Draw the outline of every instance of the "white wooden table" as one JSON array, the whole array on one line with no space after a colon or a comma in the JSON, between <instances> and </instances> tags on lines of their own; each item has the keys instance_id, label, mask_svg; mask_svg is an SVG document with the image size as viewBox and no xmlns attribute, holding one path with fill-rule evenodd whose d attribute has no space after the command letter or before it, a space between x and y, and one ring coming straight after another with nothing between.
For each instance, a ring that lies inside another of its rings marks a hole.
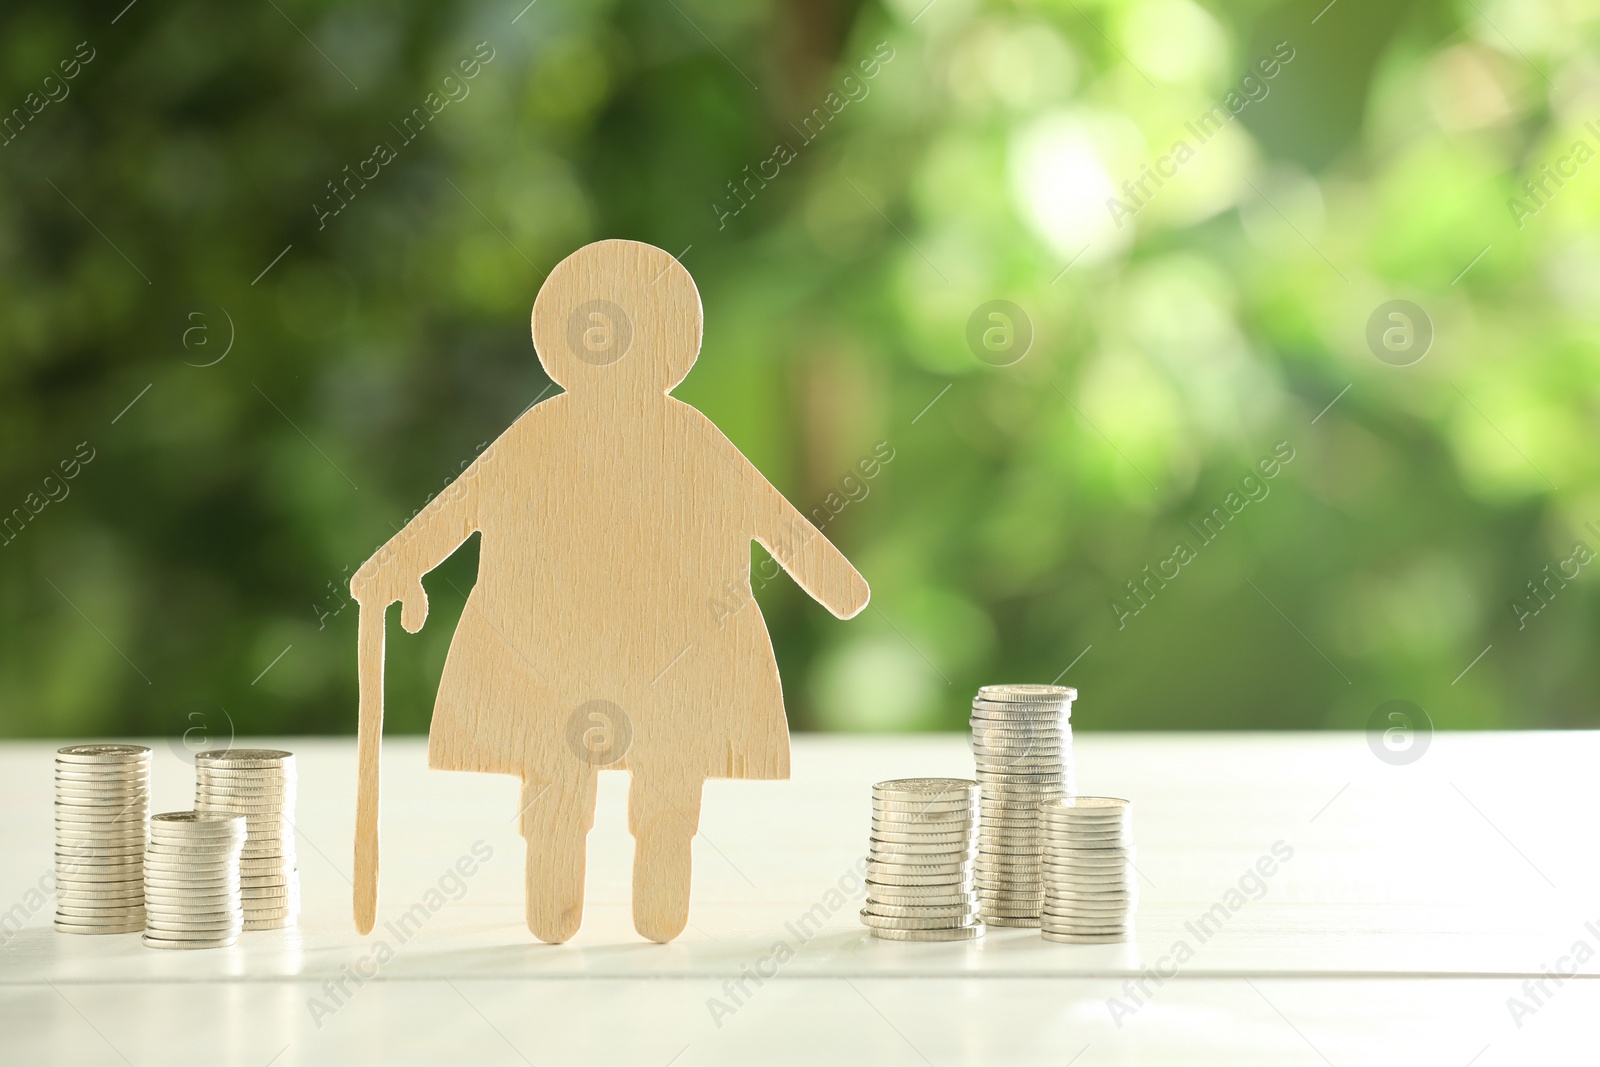
<instances>
[{"instance_id":1,"label":"white wooden table","mask_svg":"<svg viewBox=\"0 0 1600 1067\"><path fill-rule=\"evenodd\" d=\"M624 776L603 774L582 931L566 946L539 945L522 924L523 847L514 823L518 787L510 778L426 771L422 739L390 739L385 754L380 925L361 939L350 920L354 741L260 739L300 754L299 848L306 909L296 930L246 934L234 949L180 954L142 949L137 935L82 937L53 932L50 901L32 911L28 891L51 871L52 743L0 745L0 1063L93 1065L518 1064L1001 1064L1512 1064L1595 1062L1600 1031L1600 862L1593 851L1600 741L1593 733L1438 735L1420 762L1399 768L1377 760L1360 734L1079 736L1076 747L1079 790L1132 798L1143 888L1134 942L1116 946L1055 946L1026 930L997 930L971 946L874 942L858 922L859 891L836 897L866 848L870 783L890 777L972 773L964 736L797 737L791 782L708 784L689 930L667 947L644 943L631 929ZM193 772L165 742L155 742L155 810L189 808ZM1293 856L1234 897L1241 880L1279 841ZM1558 985L1545 971L1579 971Z\"/></svg>"}]
</instances>

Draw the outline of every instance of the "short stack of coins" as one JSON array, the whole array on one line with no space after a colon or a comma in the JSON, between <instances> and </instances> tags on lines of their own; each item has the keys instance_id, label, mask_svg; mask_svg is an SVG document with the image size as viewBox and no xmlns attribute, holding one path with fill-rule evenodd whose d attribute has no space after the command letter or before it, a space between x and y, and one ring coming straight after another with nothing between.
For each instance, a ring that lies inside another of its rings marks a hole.
<instances>
[{"instance_id":1,"label":"short stack of coins","mask_svg":"<svg viewBox=\"0 0 1600 1067\"><path fill-rule=\"evenodd\" d=\"M143 943L151 948L194 949L225 947L235 943L245 923L240 893L239 857L246 838L245 817L228 813L206 812L174 812L155 815L150 821L150 838L145 859L146 924Z\"/></svg>"},{"instance_id":2,"label":"short stack of coins","mask_svg":"<svg viewBox=\"0 0 1600 1067\"><path fill-rule=\"evenodd\" d=\"M1073 793L1070 712L1077 691L1063 686L1015 684L982 687L973 701L970 721L977 779L981 789L979 847L976 863L976 885L984 921L992 926L1037 927L1045 889L1039 864L1043 849L1036 820L1039 803Z\"/></svg>"},{"instance_id":3,"label":"short stack of coins","mask_svg":"<svg viewBox=\"0 0 1600 1067\"><path fill-rule=\"evenodd\" d=\"M887 940L929 942L964 941L980 938L986 930L979 916L973 885L973 866L977 841L977 785L968 779L920 778L880 782L873 787L873 808L867 874L867 899L861 915L873 936Z\"/></svg>"},{"instance_id":4,"label":"short stack of coins","mask_svg":"<svg viewBox=\"0 0 1600 1067\"><path fill-rule=\"evenodd\" d=\"M1064 943L1107 943L1127 940L1137 899L1130 803L1118 798L1077 796L1054 800L1039 806L1039 824L1044 840L1043 870L1046 889L1040 928L1045 939Z\"/></svg>"},{"instance_id":5,"label":"short stack of coins","mask_svg":"<svg viewBox=\"0 0 1600 1067\"><path fill-rule=\"evenodd\" d=\"M57 751L55 767L55 861L57 906L54 928L69 933L126 933L144 928L144 855L148 822L151 749L139 745L92 744L63 747Z\"/></svg>"},{"instance_id":6,"label":"short stack of coins","mask_svg":"<svg viewBox=\"0 0 1600 1067\"><path fill-rule=\"evenodd\" d=\"M231 749L199 752L196 757L196 809L200 811L231 812L243 815L248 832L239 863L246 930L275 929L294 925L300 909L300 893L297 870L293 818L296 789L295 755L287 751L264 749Z\"/></svg>"}]
</instances>

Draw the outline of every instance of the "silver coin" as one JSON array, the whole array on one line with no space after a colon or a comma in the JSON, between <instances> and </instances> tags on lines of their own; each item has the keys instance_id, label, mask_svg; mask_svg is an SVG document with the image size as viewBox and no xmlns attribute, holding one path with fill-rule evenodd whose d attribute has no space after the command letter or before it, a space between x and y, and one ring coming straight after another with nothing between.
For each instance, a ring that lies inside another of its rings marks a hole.
<instances>
[{"instance_id":1,"label":"silver coin","mask_svg":"<svg viewBox=\"0 0 1600 1067\"><path fill-rule=\"evenodd\" d=\"M236 881L219 880L206 882L178 881L168 878L153 878L147 875L145 885L147 894L156 889L183 890L190 890L195 892L208 891L213 894L225 893L238 894L241 890Z\"/></svg>"},{"instance_id":2,"label":"silver coin","mask_svg":"<svg viewBox=\"0 0 1600 1067\"><path fill-rule=\"evenodd\" d=\"M975 769L981 778L990 779L1003 775L1017 775L1022 774L1030 776L1060 772L1063 763L1057 758L1036 758L1019 756L996 758L975 755Z\"/></svg>"},{"instance_id":3,"label":"silver coin","mask_svg":"<svg viewBox=\"0 0 1600 1067\"><path fill-rule=\"evenodd\" d=\"M886 919L905 919L912 918L933 920L946 919L961 919L968 920L974 917L975 911L973 907L964 904L950 905L896 905L869 900L863 909L863 914Z\"/></svg>"},{"instance_id":4,"label":"silver coin","mask_svg":"<svg viewBox=\"0 0 1600 1067\"><path fill-rule=\"evenodd\" d=\"M148 923L148 928L169 937L214 936L231 929L237 930L242 924L243 916L236 909L233 913L212 918L190 919L176 919L164 918L158 922L152 921Z\"/></svg>"},{"instance_id":5,"label":"silver coin","mask_svg":"<svg viewBox=\"0 0 1600 1067\"><path fill-rule=\"evenodd\" d=\"M980 687L977 698L984 699L1015 701L1050 700L1071 700L1076 698L1077 692L1074 687L1037 683L1004 683Z\"/></svg>"},{"instance_id":6,"label":"silver coin","mask_svg":"<svg viewBox=\"0 0 1600 1067\"><path fill-rule=\"evenodd\" d=\"M1070 727L1062 723L1040 724L1017 723L1011 720L971 718L968 722L969 744L1008 747L1036 746L1056 748L1066 753L1072 750L1073 733Z\"/></svg>"},{"instance_id":7,"label":"silver coin","mask_svg":"<svg viewBox=\"0 0 1600 1067\"><path fill-rule=\"evenodd\" d=\"M1076 879L1082 881L1094 881L1123 880L1131 882L1135 880L1136 872L1128 865L1103 865L1099 866L1064 862L1045 856L1040 863L1040 871L1047 875L1065 879Z\"/></svg>"},{"instance_id":8,"label":"silver coin","mask_svg":"<svg viewBox=\"0 0 1600 1067\"><path fill-rule=\"evenodd\" d=\"M151 749L145 746L121 744L86 744L68 746L58 749L55 757L58 763L89 764L115 764L148 761L151 755Z\"/></svg>"},{"instance_id":9,"label":"silver coin","mask_svg":"<svg viewBox=\"0 0 1600 1067\"><path fill-rule=\"evenodd\" d=\"M1096 919L1104 917L1125 917L1131 912L1127 903L1122 901L1097 902L1078 900L1070 901L1052 897L1047 893L1044 901L1043 910L1048 913L1063 917Z\"/></svg>"},{"instance_id":10,"label":"silver coin","mask_svg":"<svg viewBox=\"0 0 1600 1067\"><path fill-rule=\"evenodd\" d=\"M1114 934L1092 934L1060 933L1042 930L1042 935L1045 940L1059 943L1074 944L1104 944L1125 942L1130 939L1130 933L1126 932Z\"/></svg>"},{"instance_id":11,"label":"silver coin","mask_svg":"<svg viewBox=\"0 0 1600 1067\"><path fill-rule=\"evenodd\" d=\"M117 862L142 856L146 846L140 842L107 844L73 842L71 843L58 843L54 851L57 861L82 861L86 863L101 861Z\"/></svg>"},{"instance_id":12,"label":"silver coin","mask_svg":"<svg viewBox=\"0 0 1600 1067\"><path fill-rule=\"evenodd\" d=\"M1109 842L1094 843L1080 842L1065 843L1050 837L1043 837L1044 844L1055 854L1067 859L1080 859L1099 862L1127 862L1136 856L1136 847L1132 845L1120 845Z\"/></svg>"},{"instance_id":13,"label":"silver coin","mask_svg":"<svg viewBox=\"0 0 1600 1067\"><path fill-rule=\"evenodd\" d=\"M162 904L162 907L149 907L146 922L150 929L183 929L218 928L222 926L234 926L245 921L245 911L240 907L192 907L186 909Z\"/></svg>"},{"instance_id":14,"label":"silver coin","mask_svg":"<svg viewBox=\"0 0 1600 1067\"><path fill-rule=\"evenodd\" d=\"M244 816L275 816L282 817L286 809L294 806L284 800L272 800L260 797L220 797L214 793L195 793L195 811L227 811Z\"/></svg>"},{"instance_id":15,"label":"silver coin","mask_svg":"<svg viewBox=\"0 0 1600 1067\"><path fill-rule=\"evenodd\" d=\"M985 928L982 922L963 927L937 930L908 930L885 928L872 928L870 932L873 937L885 940L913 942L950 942L975 940L984 936Z\"/></svg>"},{"instance_id":16,"label":"silver coin","mask_svg":"<svg viewBox=\"0 0 1600 1067\"><path fill-rule=\"evenodd\" d=\"M948 883L905 886L890 882L878 881L875 876L869 875L865 883L865 888L869 896L886 893L892 893L908 896L933 896L971 890L970 880L965 879L955 884Z\"/></svg>"},{"instance_id":17,"label":"silver coin","mask_svg":"<svg viewBox=\"0 0 1600 1067\"><path fill-rule=\"evenodd\" d=\"M974 716L988 715L997 717L1002 716L1021 720L1057 718L1064 719L1069 717L1072 711L1070 702L1012 702L991 700L979 698L973 701L970 706L970 714Z\"/></svg>"},{"instance_id":18,"label":"silver coin","mask_svg":"<svg viewBox=\"0 0 1600 1067\"><path fill-rule=\"evenodd\" d=\"M299 901L264 901L256 902L246 901L243 905L243 913L246 920L279 918L298 915L300 907Z\"/></svg>"},{"instance_id":19,"label":"silver coin","mask_svg":"<svg viewBox=\"0 0 1600 1067\"><path fill-rule=\"evenodd\" d=\"M238 867L242 876L264 875L273 874L292 875L296 873L297 867L293 861L271 860L241 860Z\"/></svg>"},{"instance_id":20,"label":"silver coin","mask_svg":"<svg viewBox=\"0 0 1600 1067\"><path fill-rule=\"evenodd\" d=\"M146 816L140 809L129 809L113 806L100 810L57 805L52 816L56 825L77 828L105 828L130 827L144 828Z\"/></svg>"},{"instance_id":21,"label":"silver coin","mask_svg":"<svg viewBox=\"0 0 1600 1067\"><path fill-rule=\"evenodd\" d=\"M287 886L291 876L277 875L268 876L242 876L240 880L241 890L247 892L257 889L266 889Z\"/></svg>"},{"instance_id":22,"label":"silver coin","mask_svg":"<svg viewBox=\"0 0 1600 1067\"><path fill-rule=\"evenodd\" d=\"M1048 915L1059 924L1070 923L1089 925L1125 926L1129 922L1132 913L1129 909L1121 907L1099 909L1074 906L1070 907L1047 900L1041 910L1041 914Z\"/></svg>"},{"instance_id":23,"label":"silver coin","mask_svg":"<svg viewBox=\"0 0 1600 1067\"><path fill-rule=\"evenodd\" d=\"M868 870L868 876L872 881L885 885L912 887L972 888L975 884L970 873L959 867L953 870L924 873L903 874L891 869Z\"/></svg>"},{"instance_id":24,"label":"silver coin","mask_svg":"<svg viewBox=\"0 0 1600 1067\"><path fill-rule=\"evenodd\" d=\"M131 922L144 919L145 911L142 904L99 907L82 907L58 904L55 911L56 918L66 922L83 923L104 920L117 923Z\"/></svg>"},{"instance_id":25,"label":"silver coin","mask_svg":"<svg viewBox=\"0 0 1600 1067\"><path fill-rule=\"evenodd\" d=\"M142 918L134 922L83 923L58 919L53 922L54 930L65 933L80 934L110 934L133 933L143 930L144 922Z\"/></svg>"},{"instance_id":26,"label":"silver coin","mask_svg":"<svg viewBox=\"0 0 1600 1067\"><path fill-rule=\"evenodd\" d=\"M292 928L296 924L293 916L284 916L267 919L256 920L247 918L243 926L244 932Z\"/></svg>"},{"instance_id":27,"label":"silver coin","mask_svg":"<svg viewBox=\"0 0 1600 1067\"><path fill-rule=\"evenodd\" d=\"M921 930L951 928L967 925L975 921L975 917L965 911L960 915L938 918L887 917L873 914L864 910L860 914L862 923L870 927L901 929L917 929Z\"/></svg>"},{"instance_id":28,"label":"silver coin","mask_svg":"<svg viewBox=\"0 0 1600 1067\"><path fill-rule=\"evenodd\" d=\"M143 881L130 881L115 883L93 883L82 885L63 886L58 884L56 894L58 900L72 899L80 901L121 899L130 896L143 896Z\"/></svg>"},{"instance_id":29,"label":"silver coin","mask_svg":"<svg viewBox=\"0 0 1600 1067\"><path fill-rule=\"evenodd\" d=\"M144 835L138 831L97 832L58 828L55 837L57 851L67 851L79 847L102 847L113 849L129 846L136 846L138 852L142 852L144 847Z\"/></svg>"},{"instance_id":30,"label":"silver coin","mask_svg":"<svg viewBox=\"0 0 1600 1067\"><path fill-rule=\"evenodd\" d=\"M964 816L976 812L976 801L942 802L905 802L874 799L872 803L872 811L879 816L909 817L922 816L934 820L948 818L954 815Z\"/></svg>"},{"instance_id":31,"label":"silver coin","mask_svg":"<svg viewBox=\"0 0 1600 1067\"><path fill-rule=\"evenodd\" d=\"M224 937L206 940L192 939L172 939L146 933L141 940L146 947L164 949L204 949L230 947L237 943L238 937L237 933Z\"/></svg>"},{"instance_id":32,"label":"silver coin","mask_svg":"<svg viewBox=\"0 0 1600 1067\"><path fill-rule=\"evenodd\" d=\"M1048 862L1042 862L1039 868L1043 876L1064 882L1103 883L1125 882L1131 884L1136 881L1136 872L1119 868L1095 868L1079 866L1064 866Z\"/></svg>"},{"instance_id":33,"label":"silver coin","mask_svg":"<svg viewBox=\"0 0 1600 1067\"><path fill-rule=\"evenodd\" d=\"M881 822L875 818L869 830L873 837L885 836L887 840L900 840L893 835L906 835L906 837L925 837L931 833L956 833L962 837L971 838L978 830L977 822L925 822L919 825L914 822Z\"/></svg>"},{"instance_id":34,"label":"silver coin","mask_svg":"<svg viewBox=\"0 0 1600 1067\"><path fill-rule=\"evenodd\" d=\"M868 894L866 906L870 908L877 905L902 907L913 906L959 906L975 909L980 902L976 892L943 893L931 896L907 896L881 890Z\"/></svg>"},{"instance_id":35,"label":"silver coin","mask_svg":"<svg viewBox=\"0 0 1600 1067\"><path fill-rule=\"evenodd\" d=\"M950 840L920 841L903 842L899 841L886 841L875 838L869 838L869 845L872 852L881 855L897 856L926 854L930 855L937 854L941 855L966 854L972 852L973 844L970 835L951 835Z\"/></svg>"},{"instance_id":36,"label":"silver coin","mask_svg":"<svg viewBox=\"0 0 1600 1067\"><path fill-rule=\"evenodd\" d=\"M53 804L57 808L89 808L97 810L108 808L129 810L143 807L144 797L131 796L121 790L86 791L58 791Z\"/></svg>"},{"instance_id":37,"label":"silver coin","mask_svg":"<svg viewBox=\"0 0 1600 1067\"><path fill-rule=\"evenodd\" d=\"M297 780L291 777L266 779L258 777L218 776L201 775L196 782L196 790L202 792L216 792L226 794L258 794L266 799L287 794L292 795L297 790Z\"/></svg>"},{"instance_id":38,"label":"silver coin","mask_svg":"<svg viewBox=\"0 0 1600 1067\"><path fill-rule=\"evenodd\" d=\"M968 847L975 838L971 830L962 830L950 832L910 832L884 831L874 829L871 833L869 840L874 843L901 844L919 844L931 846L945 844Z\"/></svg>"},{"instance_id":39,"label":"silver coin","mask_svg":"<svg viewBox=\"0 0 1600 1067\"><path fill-rule=\"evenodd\" d=\"M242 912L243 902L237 898L217 897L193 900L181 900L146 897L145 908L153 914L178 919L193 917L203 918L229 915Z\"/></svg>"},{"instance_id":40,"label":"silver coin","mask_svg":"<svg viewBox=\"0 0 1600 1067\"><path fill-rule=\"evenodd\" d=\"M205 918L240 913L243 905L241 900L226 898L212 898L189 901L150 898L146 897L144 906L151 914L177 919L189 917Z\"/></svg>"},{"instance_id":41,"label":"silver coin","mask_svg":"<svg viewBox=\"0 0 1600 1067\"><path fill-rule=\"evenodd\" d=\"M1038 741L1020 741L1013 743L975 739L970 746L973 758L981 771L983 763L1025 764L1029 773L1038 773L1038 769L1064 772L1073 759L1070 747L1061 751L1052 746L1042 746ZM993 775L993 771L985 771L986 775ZM977 781L983 782L984 778L978 776Z\"/></svg>"},{"instance_id":42,"label":"silver coin","mask_svg":"<svg viewBox=\"0 0 1600 1067\"><path fill-rule=\"evenodd\" d=\"M974 889L983 900L992 901L1011 901L1032 902L1041 901L1043 897L1043 885L1035 883L1000 883L992 881L984 882L975 882Z\"/></svg>"},{"instance_id":43,"label":"silver coin","mask_svg":"<svg viewBox=\"0 0 1600 1067\"><path fill-rule=\"evenodd\" d=\"M177 845L164 841L152 841L145 849L146 855L162 862L180 863L185 861L223 863L231 864L236 854L236 845L226 841L211 845Z\"/></svg>"},{"instance_id":44,"label":"silver coin","mask_svg":"<svg viewBox=\"0 0 1600 1067\"><path fill-rule=\"evenodd\" d=\"M259 748L227 748L205 750L195 754L195 763L197 767L214 765L235 766L275 766L293 762L294 753L287 750Z\"/></svg>"},{"instance_id":45,"label":"silver coin","mask_svg":"<svg viewBox=\"0 0 1600 1067\"><path fill-rule=\"evenodd\" d=\"M1044 731L1070 729L1070 708L1053 707L1042 705L1035 708L1015 708L989 703L973 703L969 713L969 724L1002 726L1007 725Z\"/></svg>"},{"instance_id":46,"label":"silver coin","mask_svg":"<svg viewBox=\"0 0 1600 1067\"><path fill-rule=\"evenodd\" d=\"M125 881L142 881L144 867L141 864L88 869L64 868L57 867L56 872L58 884L91 885L114 883Z\"/></svg>"},{"instance_id":47,"label":"silver coin","mask_svg":"<svg viewBox=\"0 0 1600 1067\"><path fill-rule=\"evenodd\" d=\"M1034 742L1003 743L998 741L987 742L976 738L970 747L975 763L998 763L1013 764L1027 762L1031 771L1033 763L1062 770L1071 759L1070 750L1063 751L1053 746L1046 747Z\"/></svg>"},{"instance_id":48,"label":"silver coin","mask_svg":"<svg viewBox=\"0 0 1600 1067\"><path fill-rule=\"evenodd\" d=\"M1056 847L1066 849L1100 850L1105 849L1132 849L1134 845L1132 835L1128 833L1106 832L1097 832L1092 835L1080 833L1065 833L1056 827L1041 823L1041 833L1044 839Z\"/></svg>"},{"instance_id":49,"label":"silver coin","mask_svg":"<svg viewBox=\"0 0 1600 1067\"><path fill-rule=\"evenodd\" d=\"M246 800L291 803L297 795L297 785L292 781L274 784L265 784L237 779L225 781L214 780L196 783L195 791L197 796L231 800Z\"/></svg>"},{"instance_id":50,"label":"silver coin","mask_svg":"<svg viewBox=\"0 0 1600 1067\"><path fill-rule=\"evenodd\" d=\"M1123 816L1131 806L1131 802L1126 799L1100 796L1080 795L1069 799L1065 799L1051 806L1050 811L1066 814L1103 814Z\"/></svg>"},{"instance_id":51,"label":"silver coin","mask_svg":"<svg viewBox=\"0 0 1600 1067\"><path fill-rule=\"evenodd\" d=\"M56 917L59 921L85 925L118 925L129 922L144 921L144 909L140 903L111 905L104 908L84 907L78 905L56 906Z\"/></svg>"},{"instance_id":52,"label":"silver coin","mask_svg":"<svg viewBox=\"0 0 1600 1067\"><path fill-rule=\"evenodd\" d=\"M1060 935L1069 935L1081 937L1090 936L1112 937L1119 940L1126 939L1132 931L1130 927L1082 927L1071 925L1051 924L1041 918L1039 925L1042 931Z\"/></svg>"},{"instance_id":53,"label":"silver coin","mask_svg":"<svg viewBox=\"0 0 1600 1067\"><path fill-rule=\"evenodd\" d=\"M145 917L143 905L132 903L114 905L103 909L82 907L75 905L56 908L53 917L55 922L94 927L119 926L135 922L143 924Z\"/></svg>"},{"instance_id":54,"label":"silver coin","mask_svg":"<svg viewBox=\"0 0 1600 1067\"><path fill-rule=\"evenodd\" d=\"M1114 905L1130 908L1136 905L1138 897L1137 892L1126 888L1103 891L1094 890L1070 889L1051 885L1047 882L1045 892L1046 899L1064 904L1073 904L1077 903Z\"/></svg>"},{"instance_id":55,"label":"silver coin","mask_svg":"<svg viewBox=\"0 0 1600 1067\"><path fill-rule=\"evenodd\" d=\"M152 821L150 829L150 836L153 843L165 845L182 846L201 846L222 848L231 845L235 847L242 846L247 838L241 827L240 831L218 830L210 830L188 833L178 833L159 827ZM210 814L226 815L220 812ZM240 818L233 814L232 818Z\"/></svg>"},{"instance_id":56,"label":"silver coin","mask_svg":"<svg viewBox=\"0 0 1600 1067\"><path fill-rule=\"evenodd\" d=\"M946 882L957 879L969 879L974 875L970 861L959 859L941 863L898 864L869 859L867 876L874 880L883 880L890 877L901 878L907 877L916 878L940 879ZM914 857L920 860L928 857Z\"/></svg>"},{"instance_id":57,"label":"silver coin","mask_svg":"<svg viewBox=\"0 0 1600 1067\"><path fill-rule=\"evenodd\" d=\"M1024 928L1038 928L1040 924L1038 918L1020 917L994 916L985 915L983 920L988 926L995 927Z\"/></svg>"},{"instance_id":58,"label":"silver coin","mask_svg":"<svg viewBox=\"0 0 1600 1067\"><path fill-rule=\"evenodd\" d=\"M1071 737L1060 731L1019 730L1006 727L991 727L975 723L970 725L971 736L969 743L975 750L986 748L1009 752L1019 750L1064 755L1072 751Z\"/></svg>"},{"instance_id":59,"label":"silver coin","mask_svg":"<svg viewBox=\"0 0 1600 1067\"><path fill-rule=\"evenodd\" d=\"M1047 879L1045 885L1046 891L1064 898L1073 895L1081 896L1092 893L1105 894L1124 894L1131 900L1136 898L1138 890L1136 885L1129 882L1077 883L1065 882L1055 879Z\"/></svg>"},{"instance_id":60,"label":"silver coin","mask_svg":"<svg viewBox=\"0 0 1600 1067\"><path fill-rule=\"evenodd\" d=\"M961 799L971 795L974 783L970 779L926 777L888 780L875 783L872 787L872 796L896 799Z\"/></svg>"},{"instance_id":61,"label":"silver coin","mask_svg":"<svg viewBox=\"0 0 1600 1067\"><path fill-rule=\"evenodd\" d=\"M150 781L151 767L147 764L90 764L57 762L53 771L53 778L59 783L112 783L121 782L142 783Z\"/></svg>"},{"instance_id":62,"label":"silver coin","mask_svg":"<svg viewBox=\"0 0 1600 1067\"><path fill-rule=\"evenodd\" d=\"M234 817L219 813L192 811L181 811L165 812L152 816L152 823L164 829L193 833L208 830L223 832L232 832L239 824L238 820Z\"/></svg>"},{"instance_id":63,"label":"silver coin","mask_svg":"<svg viewBox=\"0 0 1600 1067\"><path fill-rule=\"evenodd\" d=\"M1044 799L1052 799L1062 794L1062 787L1065 783L1065 775L1061 773L1015 774L1000 772L979 772L984 801L1005 800L1011 802L1025 801L1033 805Z\"/></svg>"},{"instance_id":64,"label":"silver coin","mask_svg":"<svg viewBox=\"0 0 1600 1067\"><path fill-rule=\"evenodd\" d=\"M1090 828L1110 826L1121 827L1132 826L1132 808L1122 810L1072 807L1071 803L1084 797L1076 794L1041 805L1041 815L1067 826Z\"/></svg>"}]
</instances>

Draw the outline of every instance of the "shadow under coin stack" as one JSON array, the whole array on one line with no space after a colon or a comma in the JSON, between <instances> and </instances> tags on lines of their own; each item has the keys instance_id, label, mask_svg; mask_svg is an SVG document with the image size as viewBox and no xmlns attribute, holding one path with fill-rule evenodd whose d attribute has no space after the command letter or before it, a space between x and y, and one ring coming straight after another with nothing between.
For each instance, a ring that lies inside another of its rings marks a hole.
<instances>
[{"instance_id":1,"label":"shadow under coin stack","mask_svg":"<svg viewBox=\"0 0 1600 1067\"><path fill-rule=\"evenodd\" d=\"M1109 943L1127 940L1137 896L1130 806L1127 800L1103 797L1069 797L1042 804L1038 812L1044 840L1045 899L1041 926L1044 939L1068 943Z\"/></svg>"},{"instance_id":2,"label":"shadow under coin stack","mask_svg":"<svg viewBox=\"0 0 1600 1067\"><path fill-rule=\"evenodd\" d=\"M143 939L145 946L168 949L197 949L226 947L236 942L244 923L239 881L239 856L246 837L244 817L227 813L175 812L155 815L150 821L150 839L145 859L145 890L147 922Z\"/></svg>"},{"instance_id":3,"label":"shadow under coin stack","mask_svg":"<svg viewBox=\"0 0 1600 1067\"><path fill-rule=\"evenodd\" d=\"M150 748L135 745L95 744L59 748L55 765L55 861L57 908L54 925L58 931L91 934L127 933L143 929L145 922L143 868L149 808Z\"/></svg>"},{"instance_id":4,"label":"shadow under coin stack","mask_svg":"<svg viewBox=\"0 0 1600 1067\"><path fill-rule=\"evenodd\" d=\"M973 702L970 721L977 779L981 789L979 847L976 863L976 885L984 921L993 926L1038 927L1044 891L1040 862L1043 849L1038 827L1038 804L1072 793L1074 788L1071 752L1070 708L1077 692L1070 687L1019 684L981 687Z\"/></svg>"},{"instance_id":5,"label":"shadow under coin stack","mask_svg":"<svg viewBox=\"0 0 1600 1067\"><path fill-rule=\"evenodd\" d=\"M239 863L245 930L277 929L294 925L301 907L292 819L296 789L296 767L293 753L280 750L257 749L207 750L196 755L196 810L243 814L248 832Z\"/></svg>"},{"instance_id":6,"label":"shadow under coin stack","mask_svg":"<svg viewBox=\"0 0 1600 1067\"><path fill-rule=\"evenodd\" d=\"M873 808L867 880L868 896L861 915L873 936L887 940L929 942L964 941L981 937L986 929L978 915L972 880L977 831L976 784L966 779L920 778L880 782L873 787Z\"/></svg>"}]
</instances>

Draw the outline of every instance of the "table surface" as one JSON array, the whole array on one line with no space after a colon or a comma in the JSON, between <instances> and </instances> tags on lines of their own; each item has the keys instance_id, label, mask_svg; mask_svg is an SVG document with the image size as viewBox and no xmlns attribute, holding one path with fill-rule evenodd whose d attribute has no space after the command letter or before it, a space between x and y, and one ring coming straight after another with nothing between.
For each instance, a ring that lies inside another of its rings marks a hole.
<instances>
[{"instance_id":1,"label":"table surface","mask_svg":"<svg viewBox=\"0 0 1600 1067\"><path fill-rule=\"evenodd\" d=\"M625 774L603 773L589 860L585 924L568 945L540 945L521 922L525 851L514 820L519 786L511 777L428 771L422 738L389 738L384 754L379 926L362 939L350 919L355 743L342 739L258 739L299 753L299 852L305 907L297 929L246 934L233 949L176 953L142 949L138 936L59 935L51 928L51 804L54 743L0 745L0 1063L204 1065L606 1063L690 1067L701 1063L1042 1064L1519 1064L1592 1060L1600 981L1600 864L1592 847L1600 737L1589 733L1439 734L1418 762L1396 767L1377 759L1360 733L1191 735L1079 734L1075 747L1079 791L1131 798L1142 888L1135 939L1119 946L1067 946L1044 942L1035 931L995 929L976 944L905 944L871 940L860 925L857 868L866 848L871 782L894 777L972 774L964 736L796 737L792 781L707 783L689 927L672 945L647 944L631 928ZM193 768L176 742L154 742L153 811L191 807Z\"/></svg>"}]
</instances>

